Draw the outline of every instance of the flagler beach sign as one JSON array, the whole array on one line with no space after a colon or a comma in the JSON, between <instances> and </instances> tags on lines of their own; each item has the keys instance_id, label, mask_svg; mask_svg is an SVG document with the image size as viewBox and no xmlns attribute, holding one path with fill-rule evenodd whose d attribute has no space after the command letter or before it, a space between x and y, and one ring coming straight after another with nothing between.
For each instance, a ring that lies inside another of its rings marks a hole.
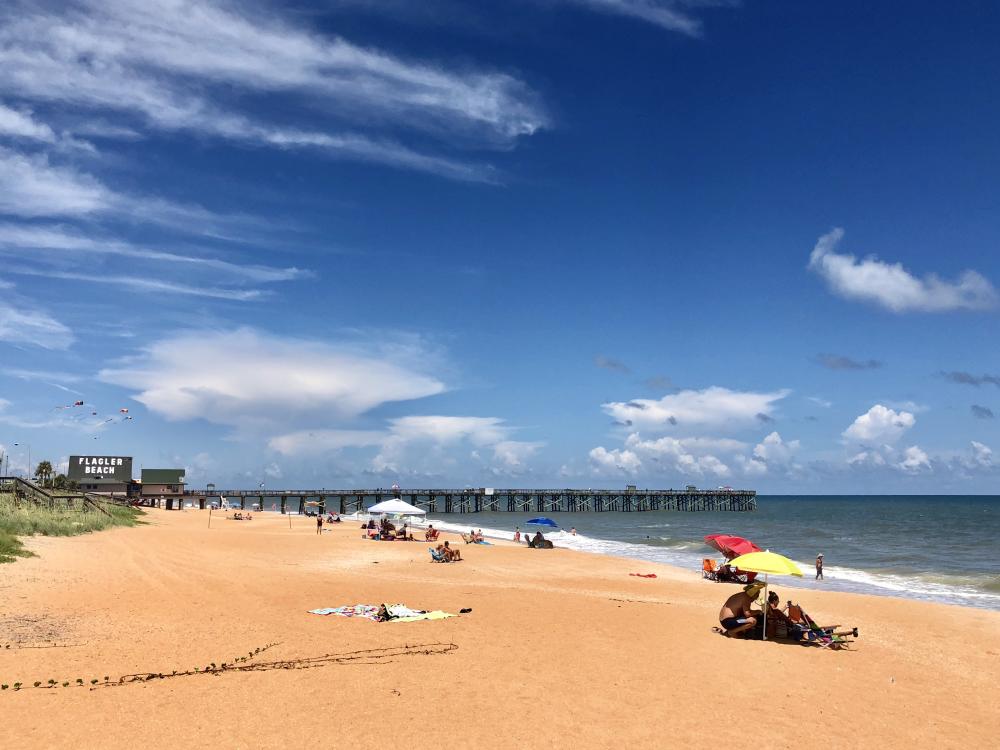
<instances>
[{"instance_id":1,"label":"flagler beach sign","mask_svg":"<svg viewBox=\"0 0 1000 750\"><path fill-rule=\"evenodd\" d=\"M132 457L108 456L70 456L68 478L77 481L96 478L113 479L122 482L128 482L132 477Z\"/></svg>"}]
</instances>

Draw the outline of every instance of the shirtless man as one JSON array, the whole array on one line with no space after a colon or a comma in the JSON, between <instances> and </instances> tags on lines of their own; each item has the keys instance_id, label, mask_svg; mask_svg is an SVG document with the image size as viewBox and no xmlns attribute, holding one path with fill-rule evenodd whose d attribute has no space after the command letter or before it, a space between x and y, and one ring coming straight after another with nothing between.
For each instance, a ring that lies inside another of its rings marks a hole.
<instances>
[{"instance_id":1,"label":"shirtless man","mask_svg":"<svg viewBox=\"0 0 1000 750\"><path fill-rule=\"evenodd\" d=\"M728 637L734 637L755 627L758 618L762 613L751 608L764 586L764 583L752 583L744 587L742 591L728 598L719 613L720 624Z\"/></svg>"},{"instance_id":2,"label":"shirtless man","mask_svg":"<svg viewBox=\"0 0 1000 750\"><path fill-rule=\"evenodd\" d=\"M448 541L444 541L443 545L438 545L437 550L450 561L461 561L462 559L460 550L453 548L451 548Z\"/></svg>"}]
</instances>

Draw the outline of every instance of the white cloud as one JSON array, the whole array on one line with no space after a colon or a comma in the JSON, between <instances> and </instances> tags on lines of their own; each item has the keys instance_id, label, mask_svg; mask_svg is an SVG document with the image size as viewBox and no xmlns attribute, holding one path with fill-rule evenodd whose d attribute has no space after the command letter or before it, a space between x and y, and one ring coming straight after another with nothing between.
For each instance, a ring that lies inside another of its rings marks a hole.
<instances>
[{"instance_id":1,"label":"white cloud","mask_svg":"<svg viewBox=\"0 0 1000 750\"><path fill-rule=\"evenodd\" d=\"M823 408L831 408L833 404L832 402L826 399L819 397L815 396L811 396L806 399Z\"/></svg>"},{"instance_id":2,"label":"white cloud","mask_svg":"<svg viewBox=\"0 0 1000 750\"><path fill-rule=\"evenodd\" d=\"M856 418L854 422L844 431L843 436L850 440L861 442L883 442L890 443L894 442L907 430L913 427L916 421L912 413L905 411L898 412L881 404L876 404L865 413Z\"/></svg>"},{"instance_id":3,"label":"white cloud","mask_svg":"<svg viewBox=\"0 0 1000 750\"><path fill-rule=\"evenodd\" d=\"M129 276L117 274L92 274L63 271L34 269L25 267L12 268L14 273L33 276L43 276L47 278L80 281L84 281L95 284L104 284L120 286L141 291L168 294L240 301L250 301L265 297L269 292L257 289L240 289L217 287L202 287L145 276Z\"/></svg>"},{"instance_id":4,"label":"white cloud","mask_svg":"<svg viewBox=\"0 0 1000 750\"><path fill-rule=\"evenodd\" d=\"M27 249L48 251L57 257L76 256L88 259L93 256L110 255L157 263L186 265L191 271L211 271L214 279L221 275L238 280L261 282L273 282L299 279L312 274L294 267L280 268L248 264L239 264L215 258L156 250L109 238L96 237L91 233L85 234L57 225L19 225L8 223L0 223L0 252L7 250L18 251Z\"/></svg>"},{"instance_id":5,"label":"white cloud","mask_svg":"<svg viewBox=\"0 0 1000 750\"><path fill-rule=\"evenodd\" d=\"M601 446L597 446L588 453L593 471L597 474L618 473L629 475L636 474L642 467L642 463L638 456L631 451L623 449L616 449L609 451Z\"/></svg>"},{"instance_id":6,"label":"white cloud","mask_svg":"<svg viewBox=\"0 0 1000 750\"><path fill-rule=\"evenodd\" d=\"M794 456L800 448L799 440L784 441L778 432L774 431L768 435L753 448L753 459L760 461L772 466L784 466L790 464Z\"/></svg>"},{"instance_id":7,"label":"white cloud","mask_svg":"<svg viewBox=\"0 0 1000 750\"><path fill-rule=\"evenodd\" d=\"M50 143L55 143L56 135L48 125L35 120L30 111L25 111L9 108L0 102L0 136L6 136Z\"/></svg>"},{"instance_id":8,"label":"white cloud","mask_svg":"<svg viewBox=\"0 0 1000 750\"><path fill-rule=\"evenodd\" d=\"M894 312L921 311L935 312L964 309L987 309L996 306L999 296L990 281L975 271L967 270L954 281L946 281L933 274L918 279L898 263L890 264L871 256L859 261L854 255L838 254L835 250L844 233L842 229L838 228L820 238L810 256L809 268L823 277L833 291L847 298L876 303Z\"/></svg>"},{"instance_id":9,"label":"white cloud","mask_svg":"<svg viewBox=\"0 0 1000 750\"><path fill-rule=\"evenodd\" d=\"M504 440L493 446L493 458L499 465L508 469L518 469L524 466L524 462L532 456L546 444L539 442Z\"/></svg>"},{"instance_id":10,"label":"white cloud","mask_svg":"<svg viewBox=\"0 0 1000 750\"><path fill-rule=\"evenodd\" d=\"M596 11L635 18L657 25L664 29L695 37L700 36L702 29L702 23L689 12L692 7L724 4L724 0L659 0L564 0L572 3L588 7Z\"/></svg>"},{"instance_id":11,"label":"white cloud","mask_svg":"<svg viewBox=\"0 0 1000 750\"><path fill-rule=\"evenodd\" d=\"M0 214L11 214L30 218L42 216L83 216L110 209L115 202L113 193L92 176L77 171L70 167L61 167L50 164L48 157L42 154L23 154L0 146Z\"/></svg>"},{"instance_id":12,"label":"white cloud","mask_svg":"<svg viewBox=\"0 0 1000 750\"><path fill-rule=\"evenodd\" d=\"M247 5L210 1L76 0L57 12L18 12L16 3L0 22L0 88L20 98L89 110L112 110L140 116L151 127L169 130L187 129L214 136L288 147L303 146L435 172L461 172L462 165L422 155L397 144L342 130L344 123L354 123L369 133L380 128L418 128L427 132L472 139L481 145L504 144L544 126L547 119L532 91L522 82L506 74L444 67L408 60L286 23ZM287 101L279 111L305 111L311 121L328 125L331 131L305 132L279 124L258 122L233 110L237 102L269 95L281 96Z\"/></svg>"},{"instance_id":13,"label":"white cloud","mask_svg":"<svg viewBox=\"0 0 1000 750\"><path fill-rule=\"evenodd\" d=\"M246 428L301 424L323 424L353 418L381 404L425 397L442 392L446 387L434 377L421 374L404 355L402 348L371 346L336 345L322 341L266 334L247 327L231 331L197 331L178 334L150 345L141 354L119 366L101 370L100 380L138 390L133 397L154 412L172 421L202 419L213 423Z\"/></svg>"},{"instance_id":14,"label":"white cloud","mask_svg":"<svg viewBox=\"0 0 1000 750\"><path fill-rule=\"evenodd\" d=\"M873 450L864 450L852 456L848 460L848 464L857 467L882 467L886 465L886 460L880 451L872 449Z\"/></svg>"},{"instance_id":15,"label":"white cloud","mask_svg":"<svg viewBox=\"0 0 1000 750\"><path fill-rule=\"evenodd\" d=\"M658 400L646 399L636 399L626 402L610 402L602 405L602 409L617 421L637 428L668 430L674 427L686 430L729 426L736 427L757 423L759 413L770 417L775 407L775 403L788 395L791 391L783 390L767 393L733 391L722 387L713 386L702 390L684 390L674 394L669 394Z\"/></svg>"},{"instance_id":16,"label":"white cloud","mask_svg":"<svg viewBox=\"0 0 1000 750\"><path fill-rule=\"evenodd\" d=\"M48 349L67 349L75 339L71 329L43 311L29 307L25 304L15 303L0 300L0 341L31 344Z\"/></svg>"},{"instance_id":17,"label":"white cloud","mask_svg":"<svg viewBox=\"0 0 1000 750\"><path fill-rule=\"evenodd\" d=\"M910 446L904 450L902 459L896 466L904 472L915 473L924 470L930 470L931 466L928 454L917 446Z\"/></svg>"},{"instance_id":18,"label":"white cloud","mask_svg":"<svg viewBox=\"0 0 1000 750\"><path fill-rule=\"evenodd\" d=\"M270 439L268 444L270 448L284 455L314 456L336 451L348 447L363 447L380 445L386 437L386 433L373 430L312 429L283 434Z\"/></svg>"},{"instance_id":19,"label":"white cloud","mask_svg":"<svg viewBox=\"0 0 1000 750\"><path fill-rule=\"evenodd\" d=\"M989 468L995 466L994 461L993 452L991 448L980 442L976 441L970 441L971 457L965 461L967 467L972 468Z\"/></svg>"}]
</instances>

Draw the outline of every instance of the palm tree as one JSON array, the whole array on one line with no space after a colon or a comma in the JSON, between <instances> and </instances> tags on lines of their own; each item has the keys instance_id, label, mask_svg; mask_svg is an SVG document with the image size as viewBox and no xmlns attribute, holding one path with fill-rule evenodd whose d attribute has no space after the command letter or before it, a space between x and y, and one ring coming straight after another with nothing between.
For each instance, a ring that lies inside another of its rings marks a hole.
<instances>
[{"instance_id":1,"label":"palm tree","mask_svg":"<svg viewBox=\"0 0 1000 750\"><path fill-rule=\"evenodd\" d=\"M36 478L40 478L42 480L43 486L47 486L53 474L53 468L50 462L48 460L39 462L35 474Z\"/></svg>"}]
</instances>

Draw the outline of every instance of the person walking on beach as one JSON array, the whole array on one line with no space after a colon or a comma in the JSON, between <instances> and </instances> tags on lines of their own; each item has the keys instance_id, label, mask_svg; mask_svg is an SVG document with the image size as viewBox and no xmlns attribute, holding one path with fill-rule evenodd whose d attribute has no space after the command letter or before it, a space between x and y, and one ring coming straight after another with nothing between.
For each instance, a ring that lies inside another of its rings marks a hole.
<instances>
[{"instance_id":1,"label":"person walking on beach","mask_svg":"<svg viewBox=\"0 0 1000 750\"><path fill-rule=\"evenodd\" d=\"M823 554L819 553L817 556L815 565L816 569L816 573L815 580L824 580L823 569Z\"/></svg>"},{"instance_id":2,"label":"person walking on beach","mask_svg":"<svg viewBox=\"0 0 1000 750\"><path fill-rule=\"evenodd\" d=\"M317 515L316 524L317 522L317 534L321 534L322 532L323 520L322 515Z\"/></svg>"}]
</instances>

